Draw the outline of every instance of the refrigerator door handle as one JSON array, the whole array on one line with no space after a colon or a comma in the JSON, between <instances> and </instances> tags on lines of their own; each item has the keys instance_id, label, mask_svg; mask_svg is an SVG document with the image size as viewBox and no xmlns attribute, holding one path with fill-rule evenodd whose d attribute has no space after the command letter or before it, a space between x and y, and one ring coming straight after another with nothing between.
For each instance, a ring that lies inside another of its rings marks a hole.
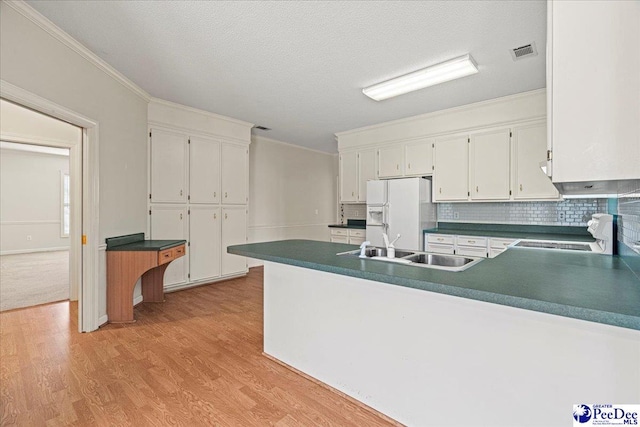
<instances>
[{"instance_id":1,"label":"refrigerator door handle","mask_svg":"<svg viewBox=\"0 0 640 427\"><path fill-rule=\"evenodd\" d=\"M390 223L389 214L389 208L388 204L385 204L383 207L383 219L382 224L385 230L385 233L388 229L389 223Z\"/></svg>"}]
</instances>

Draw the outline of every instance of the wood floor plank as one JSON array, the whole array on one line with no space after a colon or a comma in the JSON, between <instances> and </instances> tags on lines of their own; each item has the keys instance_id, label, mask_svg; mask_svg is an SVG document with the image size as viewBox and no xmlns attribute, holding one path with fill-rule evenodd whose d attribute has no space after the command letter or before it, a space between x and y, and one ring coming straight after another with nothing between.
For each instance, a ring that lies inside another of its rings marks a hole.
<instances>
[{"instance_id":1,"label":"wood floor plank","mask_svg":"<svg viewBox=\"0 0 640 427\"><path fill-rule=\"evenodd\" d=\"M132 324L108 325L93 333L81 334L77 332L77 303L62 302L0 313L0 425L93 426L282 426L387 426L394 425L358 403L312 381L263 355L263 271L257 267L246 277L167 294L165 304L141 304L134 309L137 322Z\"/></svg>"}]
</instances>

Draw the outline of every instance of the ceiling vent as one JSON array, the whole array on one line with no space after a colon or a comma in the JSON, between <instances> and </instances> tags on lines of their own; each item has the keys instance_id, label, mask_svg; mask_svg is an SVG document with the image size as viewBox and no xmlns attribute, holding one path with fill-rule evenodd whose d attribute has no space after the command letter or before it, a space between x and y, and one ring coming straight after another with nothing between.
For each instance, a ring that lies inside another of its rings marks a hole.
<instances>
[{"instance_id":1,"label":"ceiling vent","mask_svg":"<svg viewBox=\"0 0 640 427\"><path fill-rule=\"evenodd\" d=\"M537 50L534 42L520 47L518 47L510 50L512 58L515 61L528 57L533 56L537 56Z\"/></svg>"},{"instance_id":2,"label":"ceiling vent","mask_svg":"<svg viewBox=\"0 0 640 427\"><path fill-rule=\"evenodd\" d=\"M267 131L269 131L272 129L270 128L266 128L268 127L257 125L259 126L255 126L255 129Z\"/></svg>"}]
</instances>

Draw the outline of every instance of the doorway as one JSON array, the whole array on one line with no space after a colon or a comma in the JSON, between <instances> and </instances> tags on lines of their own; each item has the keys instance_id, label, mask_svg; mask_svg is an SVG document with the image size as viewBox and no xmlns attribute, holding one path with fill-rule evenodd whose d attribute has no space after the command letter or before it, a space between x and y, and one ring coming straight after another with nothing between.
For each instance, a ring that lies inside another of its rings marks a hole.
<instances>
[{"instance_id":1,"label":"doorway","mask_svg":"<svg viewBox=\"0 0 640 427\"><path fill-rule=\"evenodd\" d=\"M36 138L27 131L29 122L15 124L17 128L11 128L8 121L2 120L0 139L13 142L52 146L58 148L65 148L69 150L70 189L70 208L69 249L71 294L77 295L78 303L78 328L80 332L89 332L97 329L99 324L98 313L98 296L99 277L98 240L98 123L75 112L0 79L0 98L3 103L16 105L75 126L81 128L81 137L79 141L55 140Z\"/></svg>"},{"instance_id":2,"label":"doorway","mask_svg":"<svg viewBox=\"0 0 640 427\"><path fill-rule=\"evenodd\" d=\"M65 300L77 301L79 278L75 277L72 286L69 254L71 222L71 178L69 164L70 149L50 146L0 141L0 264L1 268L0 293L0 311L16 309ZM14 120L22 115L29 117L34 136L40 136L44 131L52 140L55 135L62 140L64 136L81 144L81 129L62 122L57 123L51 128L47 126L53 119L25 109L16 114L22 107L1 101L2 119Z\"/></svg>"}]
</instances>

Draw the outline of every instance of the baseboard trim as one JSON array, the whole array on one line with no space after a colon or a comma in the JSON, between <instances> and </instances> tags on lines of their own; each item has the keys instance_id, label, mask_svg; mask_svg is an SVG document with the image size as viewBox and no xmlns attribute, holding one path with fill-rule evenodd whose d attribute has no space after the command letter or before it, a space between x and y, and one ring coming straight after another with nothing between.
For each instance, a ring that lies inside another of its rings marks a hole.
<instances>
[{"instance_id":1,"label":"baseboard trim","mask_svg":"<svg viewBox=\"0 0 640 427\"><path fill-rule=\"evenodd\" d=\"M20 250L16 250L4 251L0 252L0 256L5 255L14 255L18 254L37 253L43 252L64 251L69 251L70 249L68 246L66 247L41 248Z\"/></svg>"},{"instance_id":2,"label":"baseboard trim","mask_svg":"<svg viewBox=\"0 0 640 427\"><path fill-rule=\"evenodd\" d=\"M143 302L143 297L141 294L133 299L133 305L135 306Z\"/></svg>"},{"instance_id":3,"label":"baseboard trim","mask_svg":"<svg viewBox=\"0 0 640 427\"><path fill-rule=\"evenodd\" d=\"M98 327L102 326L107 323L108 323L108 316L106 315L102 315L104 316L100 316L98 320Z\"/></svg>"},{"instance_id":4,"label":"baseboard trim","mask_svg":"<svg viewBox=\"0 0 640 427\"><path fill-rule=\"evenodd\" d=\"M404 424L403 424L380 412L356 399L333 387L307 374L268 354L262 351L262 355L268 359L299 375L324 388L338 395L370 413L395 426L404 427Z\"/></svg>"},{"instance_id":5,"label":"baseboard trim","mask_svg":"<svg viewBox=\"0 0 640 427\"><path fill-rule=\"evenodd\" d=\"M195 287L206 285L219 282L233 279L246 276L248 272L248 268L247 271L236 274L218 277L212 278L203 279L186 283L177 284L165 286L164 291L165 293L169 293L189 289Z\"/></svg>"}]
</instances>

